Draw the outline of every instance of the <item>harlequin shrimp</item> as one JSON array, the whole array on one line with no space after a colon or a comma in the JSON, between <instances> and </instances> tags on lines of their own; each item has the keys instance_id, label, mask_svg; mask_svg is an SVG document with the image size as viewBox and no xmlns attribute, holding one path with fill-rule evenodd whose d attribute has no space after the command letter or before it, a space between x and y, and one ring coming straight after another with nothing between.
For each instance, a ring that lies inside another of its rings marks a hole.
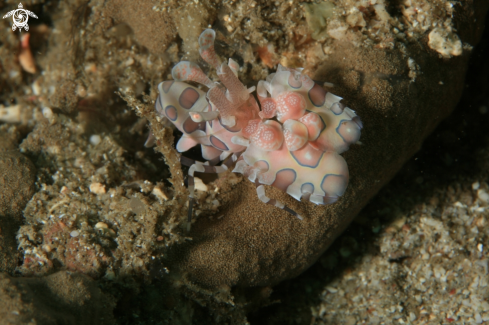
<instances>
[{"instance_id":1,"label":"harlequin shrimp","mask_svg":"<svg viewBox=\"0 0 489 325\"><path fill-rule=\"evenodd\" d=\"M202 163L182 156L181 163L189 166L188 179L189 196L188 229L190 229L192 210L194 203L194 172L220 173L225 171L235 163L234 172L241 173L256 185L258 198L263 202L280 208L301 219L300 215L280 202L266 197L264 185L270 185L280 189L298 200L307 199L316 204L332 204L345 192L349 178L348 167L343 157L339 155L359 140L363 124L354 111L339 102L342 98L327 92L299 69L291 69L279 65L277 72L269 75L265 81L259 81L256 89L260 107L252 94L256 87L246 88L238 78L239 65L231 59L226 63L221 63L214 49L215 32L208 28L199 37L199 52L204 61L216 69L220 82L212 82L196 63L185 61L179 62L172 70L173 81L165 81L159 84L158 89L160 94L155 103L157 113L172 122L183 134L176 146L177 152L184 152L197 145L201 144L202 156L208 162ZM208 88L207 93L182 81L194 81Z\"/></svg>"}]
</instances>

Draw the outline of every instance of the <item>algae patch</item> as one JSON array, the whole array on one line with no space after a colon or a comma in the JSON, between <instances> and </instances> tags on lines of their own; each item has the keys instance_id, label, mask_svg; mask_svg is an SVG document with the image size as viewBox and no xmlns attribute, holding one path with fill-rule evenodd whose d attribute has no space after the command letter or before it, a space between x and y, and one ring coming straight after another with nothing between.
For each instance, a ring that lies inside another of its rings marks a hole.
<instances>
[{"instance_id":1,"label":"algae patch","mask_svg":"<svg viewBox=\"0 0 489 325\"><path fill-rule=\"evenodd\" d=\"M305 11L305 15L308 26L311 31L311 36L314 40L318 40L323 39L327 37L327 20L332 17L333 17L336 6L330 2L326 1L318 4L311 3L313 4L305 3L302 4Z\"/></svg>"}]
</instances>

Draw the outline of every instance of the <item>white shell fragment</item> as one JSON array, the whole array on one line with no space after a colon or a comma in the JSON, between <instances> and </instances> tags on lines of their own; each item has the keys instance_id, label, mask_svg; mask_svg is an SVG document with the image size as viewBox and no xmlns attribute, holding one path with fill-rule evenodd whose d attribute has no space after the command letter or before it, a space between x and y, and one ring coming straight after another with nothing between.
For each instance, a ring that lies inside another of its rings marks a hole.
<instances>
[{"instance_id":1,"label":"white shell fragment","mask_svg":"<svg viewBox=\"0 0 489 325\"><path fill-rule=\"evenodd\" d=\"M107 229L108 227L108 225L106 223L102 222L98 222L95 226L96 229Z\"/></svg>"},{"instance_id":2,"label":"white shell fragment","mask_svg":"<svg viewBox=\"0 0 489 325\"><path fill-rule=\"evenodd\" d=\"M94 193L95 194L105 194L106 192L105 185L102 184L97 182L95 182L91 184L89 188L90 188L90 192Z\"/></svg>"}]
</instances>

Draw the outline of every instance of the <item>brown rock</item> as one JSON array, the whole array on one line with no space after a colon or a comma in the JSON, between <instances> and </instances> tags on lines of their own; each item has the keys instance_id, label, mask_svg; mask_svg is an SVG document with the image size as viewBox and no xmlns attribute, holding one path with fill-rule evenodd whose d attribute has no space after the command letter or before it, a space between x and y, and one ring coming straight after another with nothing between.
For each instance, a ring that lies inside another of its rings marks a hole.
<instances>
[{"instance_id":1,"label":"brown rock","mask_svg":"<svg viewBox=\"0 0 489 325\"><path fill-rule=\"evenodd\" d=\"M0 152L0 216L3 217L10 216L19 217L26 204L30 199L34 193L35 190L34 185L36 172L33 163L25 156L15 150L10 150L8 151Z\"/></svg>"},{"instance_id":2,"label":"brown rock","mask_svg":"<svg viewBox=\"0 0 489 325\"><path fill-rule=\"evenodd\" d=\"M154 11L152 7L156 4L152 1L138 1L110 0L107 6L109 15L118 23L124 23L130 26L134 33L134 35L138 42L154 54L160 55L163 54L172 41L176 38L177 33L171 14Z\"/></svg>"},{"instance_id":3,"label":"brown rock","mask_svg":"<svg viewBox=\"0 0 489 325\"><path fill-rule=\"evenodd\" d=\"M36 173L35 167L29 159L17 151L15 137L10 136L7 132L0 132L0 272L13 272L17 264L18 257L17 246L15 235L21 224L22 211L27 203L31 198L35 191L34 185Z\"/></svg>"},{"instance_id":4,"label":"brown rock","mask_svg":"<svg viewBox=\"0 0 489 325\"><path fill-rule=\"evenodd\" d=\"M0 273L0 323L5 324L115 324L112 312L115 305L110 298L104 295L94 280L85 275L63 271L45 277L27 278L16 278Z\"/></svg>"},{"instance_id":5,"label":"brown rock","mask_svg":"<svg viewBox=\"0 0 489 325\"><path fill-rule=\"evenodd\" d=\"M334 93L345 98L344 102L358 113L364 123L361 139L362 145L354 145L344 155L350 170L350 184L344 196L334 205L323 207L307 202L298 202L288 195L267 185L267 196L278 199L306 218L301 222L281 210L264 204L257 198L254 186L246 179L233 187L220 180L216 183L221 189L219 218L202 217L196 223L191 232L192 241L175 247L168 258L189 280L207 286L259 286L275 284L282 280L296 276L310 266L345 228L359 211L378 190L393 177L406 160L418 150L425 138L443 118L449 115L459 100L470 52L466 51L460 56L446 59L426 46L407 42L405 51L357 47L347 42L334 41L331 46L332 54L325 63L321 64L314 76L314 80L327 80L335 84ZM466 18L457 29L463 42L477 43L482 25L473 25L473 18ZM420 66L414 82L408 63L409 57ZM471 17L475 6L472 2L465 5L463 12L466 17Z\"/></svg>"},{"instance_id":6,"label":"brown rock","mask_svg":"<svg viewBox=\"0 0 489 325\"><path fill-rule=\"evenodd\" d=\"M58 108L64 112L70 114L75 112L79 100L76 94L76 90L77 84L73 81L68 79L64 79L59 82L56 87L56 91L50 99L50 103L56 108Z\"/></svg>"}]
</instances>

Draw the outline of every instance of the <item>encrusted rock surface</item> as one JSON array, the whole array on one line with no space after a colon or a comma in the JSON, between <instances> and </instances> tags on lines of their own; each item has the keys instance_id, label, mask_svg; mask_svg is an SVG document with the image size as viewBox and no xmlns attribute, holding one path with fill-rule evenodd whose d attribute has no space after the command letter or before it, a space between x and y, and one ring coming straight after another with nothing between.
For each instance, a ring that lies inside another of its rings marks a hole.
<instances>
[{"instance_id":1,"label":"encrusted rock surface","mask_svg":"<svg viewBox=\"0 0 489 325\"><path fill-rule=\"evenodd\" d=\"M15 234L21 223L22 211L35 192L35 185L36 169L33 163L25 156L19 152L16 144L18 135L13 128L1 127L0 130L0 234L0 272L12 272L17 265L18 254Z\"/></svg>"},{"instance_id":2,"label":"encrusted rock surface","mask_svg":"<svg viewBox=\"0 0 489 325\"><path fill-rule=\"evenodd\" d=\"M110 16L114 18L116 22L123 22L130 26L141 45L146 46L153 54L164 54L167 48L176 37L176 29L169 14L165 13L162 14L152 10L154 4L150 1L135 1L113 0L108 2L108 12Z\"/></svg>"},{"instance_id":3,"label":"encrusted rock surface","mask_svg":"<svg viewBox=\"0 0 489 325\"><path fill-rule=\"evenodd\" d=\"M22 278L14 278L0 272L0 323L12 325L20 324L115 324L112 312L115 304L110 298L106 297L91 278L85 275L62 271L46 277Z\"/></svg>"},{"instance_id":4,"label":"encrusted rock surface","mask_svg":"<svg viewBox=\"0 0 489 325\"><path fill-rule=\"evenodd\" d=\"M20 153L12 140L5 134L0 134L3 138L0 147L0 217L4 218L9 216L18 218L21 214L27 202L31 198L35 191L34 185L36 173L36 169L33 163L25 156Z\"/></svg>"},{"instance_id":5,"label":"encrusted rock surface","mask_svg":"<svg viewBox=\"0 0 489 325\"><path fill-rule=\"evenodd\" d=\"M27 202L32 196L35 190L34 186L35 176L35 167L29 159L14 149L13 151L4 152L0 152L0 215L5 216L10 215L17 216L21 213Z\"/></svg>"}]
</instances>

